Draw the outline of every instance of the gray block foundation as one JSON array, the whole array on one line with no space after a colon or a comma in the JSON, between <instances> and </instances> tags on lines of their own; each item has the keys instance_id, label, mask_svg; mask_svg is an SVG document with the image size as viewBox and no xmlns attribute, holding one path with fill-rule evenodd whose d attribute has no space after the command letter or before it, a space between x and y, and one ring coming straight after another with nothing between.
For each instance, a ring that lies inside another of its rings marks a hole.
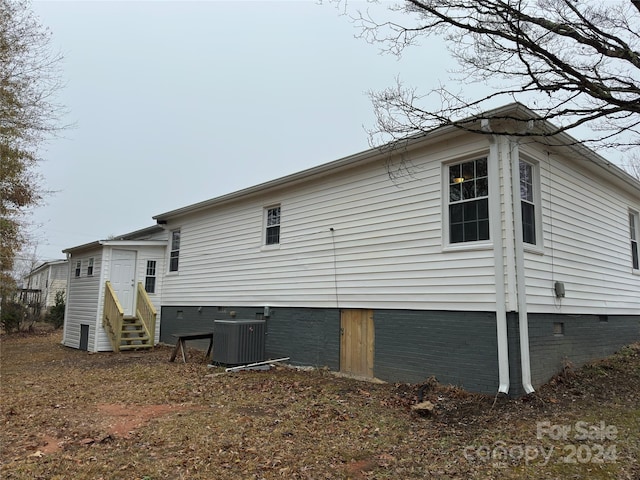
<instances>
[{"instance_id":1,"label":"gray block foundation","mask_svg":"<svg viewBox=\"0 0 640 480\"><path fill-rule=\"evenodd\" d=\"M420 383L434 375L440 383L455 385L471 391L492 394L496 393L499 385L498 376L497 343L495 313L489 312L416 311L409 310L374 310L374 377L390 382ZM532 383L536 389L568 364L578 367L589 361L609 356L625 345L640 340L640 316L557 315L551 314L528 314ZM272 307L266 320L266 358L290 357L291 364L340 369L340 310L334 309ZM175 333L189 333L213 330L215 320L230 319L233 311L236 319L261 319L264 313L264 307L205 306L201 307L164 306L162 310L161 343L176 344ZM525 393L522 387L518 314L511 312L507 317L510 381L510 396L517 397ZM190 342L189 347L207 349L208 342Z\"/></svg>"}]
</instances>

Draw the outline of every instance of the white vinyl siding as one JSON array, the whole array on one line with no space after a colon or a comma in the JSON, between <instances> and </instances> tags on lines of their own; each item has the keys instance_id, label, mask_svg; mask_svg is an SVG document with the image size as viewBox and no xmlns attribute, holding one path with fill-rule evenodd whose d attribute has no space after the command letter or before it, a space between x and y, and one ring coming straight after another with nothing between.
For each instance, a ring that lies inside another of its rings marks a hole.
<instances>
[{"instance_id":1,"label":"white vinyl siding","mask_svg":"<svg viewBox=\"0 0 640 480\"><path fill-rule=\"evenodd\" d=\"M383 162L328 175L302 185L297 185L180 218L181 231L180 277L166 276L163 287L163 305L255 305L319 307L491 310L495 308L494 261L492 249L455 252L442 252L441 161L488 151L488 145L484 137L468 143L459 142L454 149L444 142L427 155L416 155L412 158L413 174L392 181ZM263 206L278 199L287 220L281 225L279 249L263 250Z\"/></svg>"},{"instance_id":2,"label":"white vinyl siding","mask_svg":"<svg viewBox=\"0 0 640 480\"><path fill-rule=\"evenodd\" d=\"M65 260L57 260L59 261L46 262L26 276L24 280L25 288L40 290L40 302L43 310L52 306L55 304L55 296L58 291L66 292L69 263Z\"/></svg>"},{"instance_id":3,"label":"white vinyl siding","mask_svg":"<svg viewBox=\"0 0 640 480\"><path fill-rule=\"evenodd\" d=\"M101 307L99 302L101 286L100 281L100 264L102 256L99 252L71 257L71 264L75 267L77 262L87 265L89 257L94 258L94 276L75 277L75 271L71 277L66 295L66 319L63 344L70 347L78 348L80 343L80 324L89 324L89 350L92 350L95 340L98 312Z\"/></svg>"},{"instance_id":4,"label":"white vinyl siding","mask_svg":"<svg viewBox=\"0 0 640 480\"><path fill-rule=\"evenodd\" d=\"M532 313L595 314L636 314L640 309L640 275L632 275L629 266L629 208L640 209L639 200L585 168L584 159L567 159L548 154L533 143L522 144L518 151L489 144L485 138L463 135L455 140L430 146L428 151L407 155L411 173L391 178L385 161L374 162L280 187L169 220L168 228L181 228L180 277L164 277L163 305L212 305L313 307L324 308L391 308L433 310L495 311L495 286L493 241L453 245L447 244L448 194L448 165L497 155L500 174L490 198L498 197L503 207L490 215L500 215L503 234L506 300L508 310L516 309L514 252L515 244L515 213L521 208L519 188L512 192L509 165L519 168L519 155L534 167L535 244L524 243L525 279L528 311ZM277 249L264 249L264 207L276 201L286 213ZM559 301L552 290L555 281L564 282L567 296ZM512 181L519 182L517 170Z\"/></svg>"},{"instance_id":5,"label":"white vinyl siding","mask_svg":"<svg viewBox=\"0 0 640 480\"><path fill-rule=\"evenodd\" d=\"M48 308L55 305L55 297L57 292L61 291L65 292L67 287L67 278L69 266L67 262L52 265L49 268L46 293L44 296L44 306Z\"/></svg>"},{"instance_id":6,"label":"white vinyl siding","mask_svg":"<svg viewBox=\"0 0 640 480\"><path fill-rule=\"evenodd\" d=\"M593 314L637 314L640 309L640 278L631 274L629 260L628 211L634 200L622 190L585 170L579 159L574 163L538 152L538 161L540 173L544 247L541 253L526 253L527 299L529 312L542 313ZM566 295L561 301L556 299L553 290L553 281L562 281L565 285Z\"/></svg>"}]
</instances>

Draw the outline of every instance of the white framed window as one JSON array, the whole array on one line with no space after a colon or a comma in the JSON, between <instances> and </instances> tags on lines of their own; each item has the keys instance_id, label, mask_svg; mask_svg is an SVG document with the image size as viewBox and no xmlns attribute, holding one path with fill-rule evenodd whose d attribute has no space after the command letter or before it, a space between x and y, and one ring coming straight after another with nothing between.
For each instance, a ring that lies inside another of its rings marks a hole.
<instances>
[{"instance_id":1,"label":"white framed window","mask_svg":"<svg viewBox=\"0 0 640 480\"><path fill-rule=\"evenodd\" d=\"M635 270L640 270L639 244L640 238L640 217L639 213L634 211L630 211L629 214L630 240L631 250L632 268Z\"/></svg>"},{"instance_id":2,"label":"white framed window","mask_svg":"<svg viewBox=\"0 0 640 480\"><path fill-rule=\"evenodd\" d=\"M453 244L484 241L490 240L489 212L488 162L486 158L472 160L448 165L446 178L448 182L447 197L448 213L448 243Z\"/></svg>"},{"instance_id":3,"label":"white framed window","mask_svg":"<svg viewBox=\"0 0 640 480\"><path fill-rule=\"evenodd\" d=\"M148 260L146 265L145 288L146 293L155 293L156 281L156 260Z\"/></svg>"},{"instance_id":4,"label":"white framed window","mask_svg":"<svg viewBox=\"0 0 640 480\"><path fill-rule=\"evenodd\" d=\"M82 265L81 260L77 260L75 266L75 276L76 278L81 276L81 267Z\"/></svg>"},{"instance_id":5,"label":"white framed window","mask_svg":"<svg viewBox=\"0 0 640 480\"><path fill-rule=\"evenodd\" d=\"M179 267L179 259L181 236L181 230L173 230L171 233L171 246L169 264L169 272L177 272Z\"/></svg>"},{"instance_id":6,"label":"white framed window","mask_svg":"<svg viewBox=\"0 0 640 480\"><path fill-rule=\"evenodd\" d=\"M94 263L94 258L89 258L87 268L87 276L91 276L93 275Z\"/></svg>"},{"instance_id":7,"label":"white framed window","mask_svg":"<svg viewBox=\"0 0 640 480\"><path fill-rule=\"evenodd\" d=\"M538 234L537 217L538 213L537 200L538 199L536 178L537 170L535 165L531 163L521 159L519 163L520 195L522 229L523 242L532 245L537 245L538 241Z\"/></svg>"},{"instance_id":8,"label":"white framed window","mask_svg":"<svg viewBox=\"0 0 640 480\"><path fill-rule=\"evenodd\" d=\"M280 242L281 209L280 204L265 209L265 245L278 245Z\"/></svg>"}]
</instances>

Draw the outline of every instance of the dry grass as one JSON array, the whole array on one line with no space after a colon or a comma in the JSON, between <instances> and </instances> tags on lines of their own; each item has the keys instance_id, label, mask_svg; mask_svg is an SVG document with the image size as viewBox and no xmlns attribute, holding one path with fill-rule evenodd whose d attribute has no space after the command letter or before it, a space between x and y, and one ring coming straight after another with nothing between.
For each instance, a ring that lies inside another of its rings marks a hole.
<instances>
[{"instance_id":1,"label":"dry grass","mask_svg":"<svg viewBox=\"0 0 640 480\"><path fill-rule=\"evenodd\" d=\"M543 478L640 479L640 345L629 346L612 358L575 371L569 369L531 397L519 400L496 399L442 386L430 380L421 385L370 384L337 377L324 370L300 371L285 368L217 375L203 363L203 354L192 350L189 364L169 363L170 348L160 346L149 352L89 354L60 346L60 333L2 337L1 372L3 433L0 438L2 479L198 479L345 478L534 479ZM435 404L434 415L423 417L411 412L421 386L425 399ZM553 438L554 431L537 436L538 421L573 428L566 438ZM593 438L576 439L578 420L584 422ZM614 438L597 438L601 425L616 427ZM540 449L550 456L546 465Z\"/></svg>"}]
</instances>

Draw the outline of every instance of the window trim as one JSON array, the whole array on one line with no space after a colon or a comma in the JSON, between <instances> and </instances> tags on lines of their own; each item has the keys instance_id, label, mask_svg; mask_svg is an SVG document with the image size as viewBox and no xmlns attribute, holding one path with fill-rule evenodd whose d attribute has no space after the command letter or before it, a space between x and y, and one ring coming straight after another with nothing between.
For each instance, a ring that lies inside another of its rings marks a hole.
<instances>
[{"instance_id":1,"label":"window trim","mask_svg":"<svg viewBox=\"0 0 640 480\"><path fill-rule=\"evenodd\" d=\"M533 199L532 203L534 208L535 234L535 244L524 241L524 234L522 220L522 200L521 195L518 199L518 208L520 208L520 217L522 236L522 242L524 250L530 252L538 254L542 254L544 250L544 240L543 233L542 212L540 163L527 156L520 155L518 166L518 191L520 191L520 174L519 167L522 162L526 163L532 167L532 177Z\"/></svg>"},{"instance_id":2,"label":"window trim","mask_svg":"<svg viewBox=\"0 0 640 480\"><path fill-rule=\"evenodd\" d=\"M81 277L82 261L83 260L77 260L76 263L75 269L75 273L74 278L79 278Z\"/></svg>"},{"instance_id":3,"label":"window trim","mask_svg":"<svg viewBox=\"0 0 640 480\"><path fill-rule=\"evenodd\" d=\"M640 212L630 209L628 217L629 219L629 231L631 263L632 271L635 274L640 274ZM635 248L635 260L634 257L634 246Z\"/></svg>"},{"instance_id":4,"label":"window trim","mask_svg":"<svg viewBox=\"0 0 640 480\"><path fill-rule=\"evenodd\" d=\"M146 264L145 277L145 281L144 285L145 291L149 294L156 294L157 278L157 260L147 260ZM153 288L151 292L148 288L149 284L150 279L154 279L152 284ZM150 271L150 266L151 262L153 265Z\"/></svg>"},{"instance_id":5,"label":"window trim","mask_svg":"<svg viewBox=\"0 0 640 480\"><path fill-rule=\"evenodd\" d=\"M280 203L267 206L263 208L263 217L262 240L262 247L268 249L279 248L281 243L282 223L282 208ZM278 221L277 225L269 225L269 212L275 209L279 209L278 217ZM269 229L273 228L278 227L278 237L277 242L272 243L268 243L269 235Z\"/></svg>"},{"instance_id":6,"label":"window trim","mask_svg":"<svg viewBox=\"0 0 640 480\"><path fill-rule=\"evenodd\" d=\"M492 220L491 203L492 193L490 188L491 180L491 164L489 152L485 151L479 151L472 155L445 161L441 162L441 187L442 209L442 251L475 250L485 250L493 248L493 240L491 237L491 224ZM483 159L487 161L487 196L482 198L486 198L488 203L489 239L462 242L458 242L452 243L450 237L450 190L449 173L452 166L458 165Z\"/></svg>"},{"instance_id":7,"label":"window trim","mask_svg":"<svg viewBox=\"0 0 640 480\"><path fill-rule=\"evenodd\" d=\"M167 264L169 274L177 274L179 271L179 263L181 244L181 228L177 228L170 231L170 236L169 243L170 241L168 256L169 254L168 262L168 266ZM174 234L178 234L177 244L177 248L175 248L175 239ZM174 257L175 259L175 268L173 268L174 264Z\"/></svg>"},{"instance_id":8,"label":"window trim","mask_svg":"<svg viewBox=\"0 0 640 480\"><path fill-rule=\"evenodd\" d=\"M94 264L94 259L95 258L91 257L88 259L87 270L87 276L93 276Z\"/></svg>"}]
</instances>

